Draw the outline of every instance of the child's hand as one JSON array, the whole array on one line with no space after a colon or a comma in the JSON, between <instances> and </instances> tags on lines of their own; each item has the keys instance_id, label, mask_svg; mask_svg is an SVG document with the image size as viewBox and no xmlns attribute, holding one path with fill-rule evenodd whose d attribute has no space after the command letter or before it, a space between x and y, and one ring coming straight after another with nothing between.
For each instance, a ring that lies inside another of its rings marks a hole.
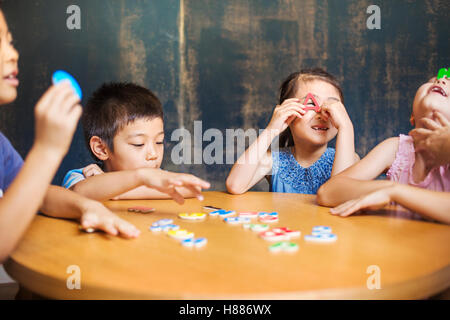
<instances>
[{"instance_id":1,"label":"child's hand","mask_svg":"<svg viewBox=\"0 0 450 320\"><path fill-rule=\"evenodd\" d=\"M305 107L300 103L300 99L294 98L286 99L281 105L277 105L273 113L273 115L267 127L268 130L278 130L279 134L285 130L291 123L293 121L297 118L302 118L306 111L302 109Z\"/></svg>"},{"instance_id":2,"label":"child's hand","mask_svg":"<svg viewBox=\"0 0 450 320\"><path fill-rule=\"evenodd\" d=\"M192 191L198 200L202 201L203 197L201 193L202 189L208 189L211 185L207 182L190 174L175 173L159 169L152 169L147 168L143 169L138 169L138 175L143 183L146 186L167 194L179 204L184 204L184 197L177 191L177 187L183 187Z\"/></svg>"},{"instance_id":3,"label":"child's hand","mask_svg":"<svg viewBox=\"0 0 450 320\"><path fill-rule=\"evenodd\" d=\"M35 108L36 133L35 144L38 146L43 146L47 152L53 151L55 155L62 156L66 154L68 150L79 119L82 112L82 108L79 104L80 100L72 88L69 82L66 82L50 87L38 102Z\"/></svg>"},{"instance_id":4,"label":"child's hand","mask_svg":"<svg viewBox=\"0 0 450 320\"><path fill-rule=\"evenodd\" d=\"M98 202L94 201L90 201L83 210L80 221L83 229L93 228L99 230L101 230L109 234L114 236L121 235L126 238L136 238L140 235L140 231L134 226L128 222L120 218L109 210L102 204Z\"/></svg>"},{"instance_id":5,"label":"child's hand","mask_svg":"<svg viewBox=\"0 0 450 320\"><path fill-rule=\"evenodd\" d=\"M333 126L339 130L343 128L352 127L352 124L344 105L339 101L326 101L321 107L321 113L325 121L330 120Z\"/></svg>"},{"instance_id":6,"label":"child's hand","mask_svg":"<svg viewBox=\"0 0 450 320\"><path fill-rule=\"evenodd\" d=\"M434 114L436 121L428 118L424 118L420 120L426 128L419 128L412 130L409 134L413 137L415 144L415 151L423 151L429 154L432 158L435 165L444 165L450 163L450 123L441 113L436 111Z\"/></svg>"},{"instance_id":7,"label":"child's hand","mask_svg":"<svg viewBox=\"0 0 450 320\"><path fill-rule=\"evenodd\" d=\"M96 164L90 164L82 169L82 172L83 174L86 178L104 173L102 169Z\"/></svg>"},{"instance_id":8,"label":"child's hand","mask_svg":"<svg viewBox=\"0 0 450 320\"><path fill-rule=\"evenodd\" d=\"M392 186L387 188L381 189L370 193L357 199L350 200L334 208L330 209L330 213L334 215L339 215L345 217L350 215L358 211L363 209L372 210L377 210L383 208L391 202Z\"/></svg>"}]
</instances>

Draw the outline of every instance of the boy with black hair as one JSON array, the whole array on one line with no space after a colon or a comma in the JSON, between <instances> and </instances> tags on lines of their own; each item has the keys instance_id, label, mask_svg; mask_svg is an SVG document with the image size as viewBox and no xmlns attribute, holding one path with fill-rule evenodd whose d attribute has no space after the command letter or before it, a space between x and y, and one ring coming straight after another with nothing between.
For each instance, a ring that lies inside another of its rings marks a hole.
<instances>
[{"instance_id":1,"label":"boy with black hair","mask_svg":"<svg viewBox=\"0 0 450 320\"><path fill-rule=\"evenodd\" d=\"M101 162L101 169L96 165L69 171L63 181L63 186L83 195L97 200L120 199L159 199L172 198L180 204L184 202L184 198L193 197L203 200L201 193L201 188L209 188L209 183L189 174L182 174L165 171L160 169L164 151L164 138L163 111L160 101L150 90L131 83L111 83L105 84L95 91L85 107L82 120L86 142L94 158Z\"/></svg>"}]
</instances>

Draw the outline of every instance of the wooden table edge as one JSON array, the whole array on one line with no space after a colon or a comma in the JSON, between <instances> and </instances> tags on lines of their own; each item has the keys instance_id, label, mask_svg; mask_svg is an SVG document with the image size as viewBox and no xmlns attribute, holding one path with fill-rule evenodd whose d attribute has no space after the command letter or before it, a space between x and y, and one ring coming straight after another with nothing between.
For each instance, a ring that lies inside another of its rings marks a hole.
<instances>
[{"instance_id":1,"label":"wooden table edge","mask_svg":"<svg viewBox=\"0 0 450 320\"><path fill-rule=\"evenodd\" d=\"M43 297L54 299L82 299L105 300L355 300L426 299L450 288L450 265L425 276L385 287L381 284L381 289L369 289L365 287L358 287L290 292L279 292L259 294L205 295L200 294L192 295L166 296L162 293L138 292L125 292L114 288L89 286L89 292L96 292L95 297L83 292L83 288L79 290L70 290L65 287L66 279L56 277L49 275L44 275L28 268L15 261L11 256L4 264L4 268L10 276L26 289Z\"/></svg>"}]
</instances>

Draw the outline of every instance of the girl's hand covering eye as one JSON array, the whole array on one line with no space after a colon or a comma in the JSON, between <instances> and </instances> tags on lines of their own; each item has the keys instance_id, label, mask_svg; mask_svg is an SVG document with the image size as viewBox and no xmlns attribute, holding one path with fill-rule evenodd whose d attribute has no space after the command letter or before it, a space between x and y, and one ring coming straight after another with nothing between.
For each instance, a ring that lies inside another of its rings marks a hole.
<instances>
[{"instance_id":1,"label":"girl's hand covering eye","mask_svg":"<svg viewBox=\"0 0 450 320\"><path fill-rule=\"evenodd\" d=\"M281 105L277 105L274 111L271 119L266 129L273 130L277 130L279 134L285 130L297 117L301 119L306 112L304 109L304 105L300 103L300 99L294 98L286 99Z\"/></svg>"}]
</instances>

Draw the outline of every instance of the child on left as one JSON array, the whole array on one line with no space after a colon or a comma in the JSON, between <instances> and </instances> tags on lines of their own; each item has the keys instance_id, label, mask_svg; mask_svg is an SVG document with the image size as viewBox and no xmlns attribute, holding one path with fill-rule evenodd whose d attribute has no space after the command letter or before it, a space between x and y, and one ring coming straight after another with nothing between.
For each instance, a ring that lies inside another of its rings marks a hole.
<instances>
[{"instance_id":1,"label":"child on left","mask_svg":"<svg viewBox=\"0 0 450 320\"><path fill-rule=\"evenodd\" d=\"M24 162L20 156L5 136L0 134L0 263L5 260L15 248L38 210L50 216L80 220L83 228L92 228L102 230L112 235L120 234L128 238L137 237L140 232L134 226L118 217L100 203L86 198L63 188L49 185L60 163L68 150L79 119L82 112L79 99L75 94L69 83L61 83L48 89L38 102L35 108L35 138L34 143ZM3 13L0 7L0 105L11 103L16 99L19 82L17 78L19 54L12 44L12 37Z\"/></svg>"}]
</instances>

